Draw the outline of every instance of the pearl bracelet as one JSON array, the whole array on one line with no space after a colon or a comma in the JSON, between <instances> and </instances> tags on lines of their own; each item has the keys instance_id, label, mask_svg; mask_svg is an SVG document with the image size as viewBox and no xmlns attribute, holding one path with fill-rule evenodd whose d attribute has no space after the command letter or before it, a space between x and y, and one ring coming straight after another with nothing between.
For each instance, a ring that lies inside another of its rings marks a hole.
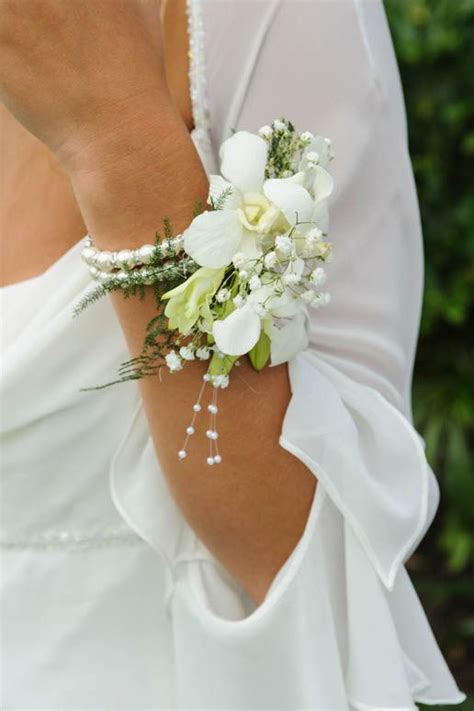
<instances>
[{"instance_id":1,"label":"pearl bracelet","mask_svg":"<svg viewBox=\"0 0 474 711\"><path fill-rule=\"evenodd\" d=\"M146 268L155 257L163 258L179 255L183 248L183 239L181 234L165 240L155 245L147 244L135 249L125 249L115 252L106 250L102 251L96 248L90 235L87 235L81 255L82 259L89 268L90 275L94 280L105 284L113 280L124 281L129 278L132 274L136 274L146 284L151 284L155 281L164 279L169 276L169 269L173 266L173 263L164 264L163 268ZM183 264L183 268L191 268L194 264L193 260L183 260L190 263Z\"/></svg>"},{"instance_id":2,"label":"pearl bracelet","mask_svg":"<svg viewBox=\"0 0 474 711\"><path fill-rule=\"evenodd\" d=\"M178 235L172 238L164 240L156 245L147 244L135 249L123 249L117 252L109 251L100 251L95 247L91 236L87 235L84 248L81 253L81 257L87 266L95 268L103 272L109 273L117 269L129 272L137 267L144 266L150 263L154 257L164 258L177 255L183 250L183 239L182 235Z\"/></svg>"}]
</instances>

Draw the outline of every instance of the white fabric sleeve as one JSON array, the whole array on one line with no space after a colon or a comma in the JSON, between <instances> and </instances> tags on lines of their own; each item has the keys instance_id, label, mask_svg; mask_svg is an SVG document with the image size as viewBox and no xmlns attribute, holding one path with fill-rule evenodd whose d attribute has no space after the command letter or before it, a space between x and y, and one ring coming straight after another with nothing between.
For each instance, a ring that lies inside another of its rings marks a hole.
<instances>
[{"instance_id":1,"label":"white fabric sleeve","mask_svg":"<svg viewBox=\"0 0 474 711\"><path fill-rule=\"evenodd\" d=\"M337 188L330 209L335 257L327 276L333 302L324 310L313 312L310 348L289 363L292 396L283 422L280 444L306 465L319 481L302 537L276 576L263 602L257 607L191 530L171 497L155 453L141 402L109 471L112 496L124 519L161 555L169 574L169 606L175 637L177 706L188 709L390 709L402 711L414 708L414 701L455 703L463 700L442 658L402 564L431 523L439 499L435 479L426 462L422 442L412 426L409 394L422 291L422 259L419 215L407 148L403 102L390 38L381 2L326 2L278 0L207 0L204 5L209 104L214 148L235 129L254 130L278 117L287 116L299 129L331 136L337 154L332 168Z\"/></svg>"}]
</instances>

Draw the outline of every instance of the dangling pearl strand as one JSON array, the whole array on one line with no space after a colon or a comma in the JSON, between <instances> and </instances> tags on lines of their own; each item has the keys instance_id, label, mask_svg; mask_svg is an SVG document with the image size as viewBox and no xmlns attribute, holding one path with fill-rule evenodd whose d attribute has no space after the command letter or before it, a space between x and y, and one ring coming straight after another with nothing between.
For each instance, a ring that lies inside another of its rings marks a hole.
<instances>
[{"instance_id":1,"label":"dangling pearl strand","mask_svg":"<svg viewBox=\"0 0 474 711\"><path fill-rule=\"evenodd\" d=\"M218 385L213 382L212 401L208 406L208 410L210 414L210 428L206 431L206 435L209 439L209 456L206 462L210 465L221 463L222 458L219 452L217 440L218 440L217 423L217 418L218 408L217 403Z\"/></svg>"},{"instance_id":2,"label":"dangling pearl strand","mask_svg":"<svg viewBox=\"0 0 474 711\"><path fill-rule=\"evenodd\" d=\"M190 438L195 432L195 423L197 415L202 409L201 403L206 385L211 382L213 387L211 403L207 407L210 416L209 427L205 434L209 440L209 455L206 460L207 464L211 466L222 462L222 458L219 452L217 441L218 437L217 426L217 411L218 413L217 398L219 385L218 381L213 381L212 377L209 373L205 373L202 377L203 380L197 401L193 406L193 416L191 422L186 429L186 434L182 448L178 451L178 457L183 461L187 456L187 452L186 448Z\"/></svg>"}]
</instances>

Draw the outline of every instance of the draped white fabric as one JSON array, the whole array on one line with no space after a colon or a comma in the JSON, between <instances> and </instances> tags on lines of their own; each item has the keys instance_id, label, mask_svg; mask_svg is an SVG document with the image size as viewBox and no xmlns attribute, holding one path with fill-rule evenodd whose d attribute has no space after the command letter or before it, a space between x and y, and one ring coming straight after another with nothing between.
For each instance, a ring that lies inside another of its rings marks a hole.
<instances>
[{"instance_id":1,"label":"draped white fabric","mask_svg":"<svg viewBox=\"0 0 474 711\"><path fill-rule=\"evenodd\" d=\"M208 173L216 170L217 147L233 128L252 130L285 114L300 128L332 136L336 152L333 171L337 188L331 204L331 233L336 256L328 271L332 305L312 316L310 348L289 363L292 396L282 427L280 445L304 462L319 480L302 537L258 608L193 532L170 496L153 447L136 383L85 393L79 389L108 381L127 355L125 341L110 303L104 300L73 321L72 308L91 285L79 257L79 243L41 276L1 290L3 319L2 402L2 523L3 529L2 706L9 709L84 709L318 710L409 711L416 703L458 703L463 700L437 646L403 563L427 531L438 505L438 488L425 458L423 443L411 425L410 385L422 294L422 242L417 201L408 153L404 109L396 64L381 1L345 0L207 0L189 3L193 53L191 73L195 125L193 137Z\"/></svg>"}]
</instances>

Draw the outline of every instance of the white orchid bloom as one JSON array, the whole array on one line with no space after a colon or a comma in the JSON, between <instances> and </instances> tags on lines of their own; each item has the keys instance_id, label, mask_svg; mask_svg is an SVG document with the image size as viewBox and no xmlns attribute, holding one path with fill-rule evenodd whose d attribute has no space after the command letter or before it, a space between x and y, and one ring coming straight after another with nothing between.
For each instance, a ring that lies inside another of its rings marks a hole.
<instances>
[{"instance_id":1,"label":"white orchid bloom","mask_svg":"<svg viewBox=\"0 0 474 711\"><path fill-rule=\"evenodd\" d=\"M275 366L287 362L296 355L306 349L309 343L307 323L308 319L306 310L303 306L292 318L281 322L273 322L269 329L270 345L270 365Z\"/></svg>"},{"instance_id":2,"label":"white orchid bloom","mask_svg":"<svg viewBox=\"0 0 474 711\"><path fill-rule=\"evenodd\" d=\"M260 137L240 130L222 144L220 152L222 176L210 176L209 200L222 199L221 209L207 211L196 217L183 234L185 251L200 265L212 268L226 267L237 252L242 253L247 260L256 259L262 254L258 237L267 234L278 226L283 232L298 222L310 222L319 216L318 206L328 194L329 184L325 176L313 170L311 176L313 196L305 184L306 174L302 171L288 178L264 179L268 148L267 142Z\"/></svg>"},{"instance_id":3,"label":"white orchid bloom","mask_svg":"<svg viewBox=\"0 0 474 711\"><path fill-rule=\"evenodd\" d=\"M275 290L280 287L274 283L269 283L251 292L247 299L248 302L257 307L256 310L261 311L257 306L263 306L267 315L277 318L289 318L298 312L301 307L297 295L287 288L281 292Z\"/></svg>"},{"instance_id":4,"label":"white orchid bloom","mask_svg":"<svg viewBox=\"0 0 474 711\"><path fill-rule=\"evenodd\" d=\"M258 341L260 336L261 328L261 321L252 304L247 300L242 307L237 308L224 319L215 321L213 328L213 335L218 349L226 355L235 356L239 356L249 352Z\"/></svg>"},{"instance_id":5,"label":"white orchid bloom","mask_svg":"<svg viewBox=\"0 0 474 711\"><path fill-rule=\"evenodd\" d=\"M302 156L299 166L299 171L303 172L305 176L304 186L311 192L314 197L316 204L320 203L325 200L331 195L334 185L333 178L326 169L332 157L332 151L331 144L324 138L320 136L312 136L307 144ZM317 154L317 161L314 159Z\"/></svg>"}]
</instances>

